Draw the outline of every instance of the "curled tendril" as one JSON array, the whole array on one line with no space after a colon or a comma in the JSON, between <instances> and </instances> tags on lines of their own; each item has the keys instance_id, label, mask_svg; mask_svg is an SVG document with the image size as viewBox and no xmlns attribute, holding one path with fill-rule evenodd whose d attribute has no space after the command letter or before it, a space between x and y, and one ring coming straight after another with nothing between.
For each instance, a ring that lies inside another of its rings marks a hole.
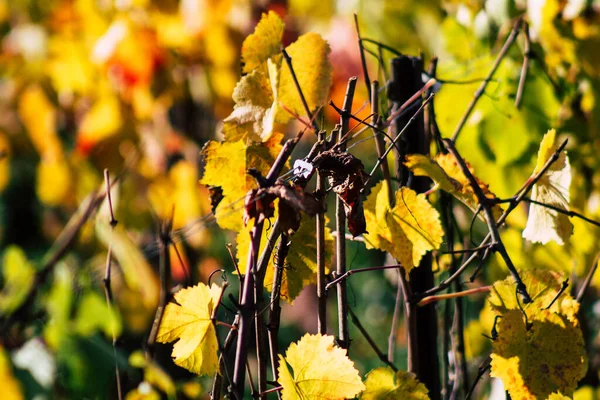
<instances>
[{"instance_id":1,"label":"curled tendril","mask_svg":"<svg viewBox=\"0 0 600 400\"><path fill-rule=\"evenodd\" d=\"M226 271L223 269L218 268L220 269L216 269L210 273L208 280L208 286L212 285L211 284L211 280L214 274L221 272L221 278L224 282L228 282L227 281Z\"/></svg>"}]
</instances>

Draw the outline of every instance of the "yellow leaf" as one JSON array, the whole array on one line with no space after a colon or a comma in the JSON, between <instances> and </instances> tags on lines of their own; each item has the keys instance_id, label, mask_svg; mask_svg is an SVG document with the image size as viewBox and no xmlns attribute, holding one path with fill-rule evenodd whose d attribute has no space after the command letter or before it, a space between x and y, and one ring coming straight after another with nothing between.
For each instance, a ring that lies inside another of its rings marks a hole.
<instances>
[{"instance_id":1,"label":"yellow leaf","mask_svg":"<svg viewBox=\"0 0 600 400\"><path fill-rule=\"evenodd\" d=\"M267 14L263 14L261 19L256 27L254 32L245 39L242 48L243 73L248 73L256 69L270 58L281 52L281 39L282 41L285 26L283 22L275 12L271 11Z\"/></svg>"},{"instance_id":2,"label":"yellow leaf","mask_svg":"<svg viewBox=\"0 0 600 400\"><path fill-rule=\"evenodd\" d=\"M283 400L295 400L338 399L353 398L365 389L353 362L348 358L345 350L334 345L334 336L327 336L306 334L296 343L292 343L287 349L285 358L279 354L279 383L283 386L282 395Z\"/></svg>"},{"instance_id":3,"label":"yellow leaf","mask_svg":"<svg viewBox=\"0 0 600 400\"><path fill-rule=\"evenodd\" d=\"M57 206L63 203L71 193L71 189L72 179L70 170L66 161L61 158L57 159L51 158L43 158L38 165L37 169L36 186L37 195L40 201L45 204L51 206Z\"/></svg>"},{"instance_id":4,"label":"yellow leaf","mask_svg":"<svg viewBox=\"0 0 600 400\"><path fill-rule=\"evenodd\" d=\"M552 240L561 245L573 234L573 226L567 215L536 204L530 204L529 215L525 229L522 237L533 242L545 244ZM564 150L547 171L533 187L531 198L536 201L566 210L569 209L571 177L570 162ZM555 142L556 132L552 128L544 137L540 145L537 163L534 173L539 171L558 147Z\"/></svg>"},{"instance_id":5,"label":"yellow leaf","mask_svg":"<svg viewBox=\"0 0 600 400\"><path fill-rule=\"evenodd\" d=\"M424 384L420 383L413 373L402 371L395 372L389 367L380 367L371 371L367 374L365 384L366 388L359 399L364 400L392 400L396 399L403 400L429 400L428 391Z\"/></svg>"},{"instance_id":6,"label":"yellow leaf","mask_svg":"<svg viewBox=\"0 0 600 400\"><path fill-rule=\"evenodd\" d=\"M579 326L572 323L564 316L547 311L538 314L535 319L527 321L532 325L527 325L520 310L510 310L504 314L497 325L498 337L493 343L493 349L491 365L491 376L501 378L511 397L525 400L546 399L551 393L559 391L571 396L576 388L578 381L584 377L587 370L584 342Z\"/></svg>"},{"instance_id":7,"label":"yellow leaf","mask_svg":"<svg viewBox=\"0 0 600 400\"><path fill-rule=\"evenodd\" d=\"M38 86L29 86L22 94L19 100L19 116L24 125L32 143L40 155L59 157L62 153L62 146L58 138L56 131L56 112L54 107L50 102L42 89Z\"/></svg>"},{"instance_id":8,"label":"yellow leaf","mask_svg":"<svg viewBox=\"0 0 600 400\"><path fill-rule=\"evenodd\" d=\"M112 95L102 95L94 104L91 109L87 111L82 120L77 135L78 146L82 146L85 148L91 147L95 144L101 141L111 137L118 133L122 125L122 121L119 101L117 97Z\"/></svg>"},{"instance_id":9,"label":"yellow leaf","mask_svg":"<svg viewBox=\"0 0 600 400\"><path fill-rule=\"evenodd\" d=\"M479 202L469 182L463 173L452 155L439 153L433 161L425 156L418 154L408 155L404 164L417 176L427 176L432 179L439 188L451 194L473 211L477 210ZM489 190L488 185L475 178L478 184L488 199L497 197ZM500 217L503 211L497 203L492 209L493 215L496 220ZM484 213L479 213L480 218L485 219ZM467 164L472 174L474 174L473 168Z\"/></svg>"},{"instance_id":10,"label":"yellow leaf","mask_svg":"<svg viewBox=\"0 0 600 400\"><path fill-rule=\"evenodd\" d=\"M587 370L583 337L577 317L580 305L565 290L556 300L555 298L561 288L561 280L558 274L545 270L520 271L520 276L534 302L527 304L517 304L516 287L512 276L495 284L488 301L496 315L500 316L497 325L498 338L492 342L492 368L491 375L502 379L512 398L527 399L547 398L553 392L560 391L570 396Z\"/></svg>"},{"instance_id":11,"label":"yellow leaf","mask_svg":"<svg viewBox=\"0 0 600 400\"><path fill-rule=\"evenodd\" d=\"M373 188L364 205L365 216L368 233L363 235L368 248L376 248L388 252L401 263L403 267L408 274L413 267L418 265L423 255L428 251L438 249L442 242L443 232L439 218L439 214L427 200L424 194L418 194L409 188L403 187L395 193L396 204L393 208L389 207L388 189L386 184L382 181Z\"/></svg>"},{"instance_id":12,"label":"yellow leaf","mask_svg":"<svg viewBox=\"0 0 600 400\"><path fill-rule=\"evenodd\" d=\"M21 386L20 382L14 376L11 369L10 360L8 356L4 350L2 346L0 346L0 380L2 383L2 398L6 400L21 400L25 399Z\"/></svg>"},{"instance_id":13,"label":"yellow leaf","mask_svg":"<svg viewBox=\"0 0 600 400\"><path fill-rule=\"evenodd\" d=\"M567 396L563 395L560 391L556 393L553 393L549 396L547 400L569 400L572 398Z\"/></svg>"},{"instance_id":14,"label":"yellow leaf","mask_svg":"<svg viewBox=\"0 0 600 400\"><path fill-rule=\"evenodd\" d=\"M134 367L144 369L144 381L153 386L158 388L163 392L167 394L169 398L175 397L176 392L176 388L174 383L170 376L153 360L148 361L141 350L136 350L129 356L129 364Z\"/></svg>"},{"instance_id":15,"label":"yellow leaf","mask_svg":"<svg viewBox=\"0 0 600 400\"><path fill-rule=\"evenodd\" d=\"M309 108L313 112L325 103L329 95L332 79L332 67L329 61L330 48L327 42L319 35L315 33L308 33L299 37L297 41L285 48L292 59L293 68ZM278 103L300 115L305 115L304 108L289 69L286 65L281 65L280 76L278 90ZM280 109L275 120L284 122L290 119L286 110Z\"/></svg>"},{"instance_id":16,"label":"yellow leaf","mask_svg":"<svg viewBox=\"0 0 600 400\"><path fill-rule=\"evenodd\" d=\"M202 152L206 159L205 171L201 183L210 186L220 186L223 191L223 197L215 212L218 224L222 228L238 231L242 228L243 200L248 191L256 187L255 179L246 174L247 168L254 168L261 172L263 176L267 174L273 162L281 149L281 141L283 134L275 133L265 143L254 143L248 146L241 140L234 142L226 142L220 143L212 141L207 144ZM227 174L222 173L227 170Z\"/></svg>"},{"instance_id":17,"label":"yellow leaf","mask_svg":"<svg viewBox=\"0 0 600 400\"><path fill-rule=\"evenodd\" d=\"M81 41L75 40L71 37L66 35L64 37L60 36L54 37L49 44L50 54L50 60L48 64L48 74L56 91L60 94L86 93L90 91L95 83L95 72L90 60L89 50L85 44Z\"/></svg>"},{"instance_id":18,"label":"yellow leaf","mask_svg":"<svg viewBox=\"0 0 600 400\"><path fill-rule=\"evenodd\" d=\"M304 287L316 282L317 265L316 256L316 219L303 215L299 229L289 239L291 243L286 260L286 267L283 272L282 283L280 289L280 295L291 303L300 293ZM242 274L246 273L248 253L251 244L250 237L251 224L240 231L236 239L238 266ZM273 291L274 271L274 257L270 257L265 276L264 285L269 291ZM325 261L329 262L333 249L333 240L326 220L325 235ZM260 255L267 244L269 234L266 223L261 240Z\"/></svg>"},{"instance_id":19,"label":"yellow leaf","mask_svg":"<svg viewBox=\"0 0 600 400\"><path fill-rule=\"evenodd\" d=\"M34 267L29 263L25 254L21 248L15 245L10 245L4 251L2 263L2 271L4 286L0 295L0 312L3 314L9 314L20 306L26 298L34 282L36 272Z\"/></svg>"},{"instance_id":20,"label":"yellow leaf","mask_svg":"<svg viewBox=\"0 0 600 400\"><path fill-rule=\"evenodd\" d=\"M220 296L221 288L215 284L210 287L199 282L198 285L178 291L174 296L176 303L170 303L166 306L164 315L157 336L157 342L166 343L178 340L173 347L172 356L176 364L198 375L212 374L218 370L218 358L217 354L218 346L216 334L211 319L212 314Z\"/></svg>"}]
</instances>

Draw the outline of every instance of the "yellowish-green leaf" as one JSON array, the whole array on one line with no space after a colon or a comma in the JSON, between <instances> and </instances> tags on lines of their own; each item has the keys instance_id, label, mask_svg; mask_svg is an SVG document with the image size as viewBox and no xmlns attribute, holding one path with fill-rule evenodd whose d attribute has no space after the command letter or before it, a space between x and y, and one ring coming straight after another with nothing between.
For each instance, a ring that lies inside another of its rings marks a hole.
<instances>
[{"instance_id":1,"label":"yellowish-green leaf","mask_svg":"<svg viewBox=\"0 0 600 400\"><path fill-rule=\"evenodd\" d=\"M316 282L317 265L316 256L316 219L303 215L299 229L289 239L291 243L286 260L286 267L283 272L282 283L280 289L280 296L292 303L304 287ZM238 267L243 274L247 271L248 252L251 244L250 235L251 224L239 231L236 241ZM274 258L271 256L265 275L264 286L271 292L274 279ZM325 260L330 260L333 249L333 240L326 220L325 233ZM268 241L269 232L264 228L261 242L260 255L263 251Z\"/></svg>"},{"instance_id":2,"label":"yellowish-green leaf","mask_svg":"<svg viewBox=\"0 0 600 400\"><path fill-rule=\"evenodd\" d=\"M108 308L105 298L97 292L89 291L83 295L78 305L77 314L74 321L74 328L77 333L84 336L89 336L93 334L98 330L102 331L107 338L112 338L113 333L117 337L121 335L122 325L120 315L114 307Z\"/></svg>"},{"instance_id":3,"label":"yellowish-green leaf","mask_svg":"<svg viewBox=\"0 0 600 400\"><path fill-rule=\"evenodd\" d=\"M443 232L439 218L439 214L427 200L424 194L418 194L409 188L403 187L395 193L395 206L390 209L387 185L383 181L375 186L365 202L364 207L368 233L364 237L368 248L376 248L388 252L402 264L407 273L415 266L417 266L423 255L428 251L438 249L442 242Z\"/></svg>"},{"instance_id":4,"label":"yellowish-green leaf","mask_svg":"<svg viewBox=\"0 0 600 400\"><path fill-rule=\"evenodd\" d=\"M267 14L263 14L260 21L256 27L254 32L245 39L242 48L243 73L249 73L256 69L270 58L281 52L281 39L282 41L285 26L283 22L275 12L271 11Z\"/></svg>"},{"instance_id":5,"label":"yellowish-green leaf","mask_svg":"<svg viewBox=\"0 0 600 400\"><path fill-rule=\"evenodd\" d=\"M570 400L573 398L563 395L560 391L556 393L553 393L549 396L547 400Z\"/></svg>"},{"instance_id":6,"label":"yellowish-green leaf","mask_svg":"<svg viewBox=\"0 0 600 400\"><path fill-rule=\"evenodd\" d=\"M283 386L282 395L283 400L295 400L338 399L353 398L365 389L358 373L352 361L348 358L345 350L334 345L334 336L328 336L305 334L297 343L293 343L287 348L285 358L279 354L279 383Z\"/></svg>"},{"instance_id":7,"label":"yellowish-green leaf","mask_svg":"<svg viewBox=\"0 0 600 400\"><path fill-rule=\"evenodd\" d=\"M34 282L36 270L28 261L26 256L22 249L16 245L12 245L7 247L4 251L2 263L2 272L4 285L0 294L0 312L3 314L9 314L20 306L26 298Z\"/></svg>"},{"instance_id":8,"label":"yellowish-green leaf","mask_svg":"<svg viewBox=\"0 0 600 400\"><path fill-rule=\"evenodd\" d=\"M172 356L176 364L198 375L213 374L218 368L218 358L217 354L218 346L216 334L211 319L212 314L220 296L221 288L215 284L210 287L199 282L198 285L178 291L174 296L176 303L172 302L167 305L157 336L157 342L166 343L178 340L173 347Z\"/></svg>"},{"instance_id":9,"label":"yellowish-green leaf","mask_svg":"<svg viewBox=\"0 0 600 400\"><path fill-rule=\"evenodd\" d=\"M255 168L264 175L268 172L272 163L277 156L281 148L281 141L283 134L275 133L265 143L254 143L247 146L242 140L234 142L226 142L220 143L212 141L203 149L203 154L206 158L206 165L201 184L219 186L223 189L223 198L217 207L216 212L217 222L221 228L237 231L242 230L243 199L248 191L256 187L255 179L246 174L247 168ZM226 175L222 171L227 171Z\"/></svg>"},{"instance_id":10,"label":"yellowish-green leaf","mask_svg":"<svg viewBox=\"0 0 600 400\"><path fill-rule=\"evenodd\" d=\"M429 400L428 391L424 384L420 383L413 373L402 371L395 372L389 367L380 367L371 371L367 374L365 383L366 389L361 395L360 400Z\"/></svg>"},{"instance_id":11,"label":"yellowish-green leaf","mask_svg":"<svg viewBox=\"0 0 600 400\"><path fill-rule=\"evenodd\" d=\"M66 263L60 261L54 269L53 280L50 292L44 302L49 318L48 322L44 327L44 340L52 350L58 350L65 339L69 337L71 327L70 322L74 292L73 289L73 273Z\"/></svg>"},{"instance_id":12,"label":"yellowish-green leaf","mask_svg":"<svg viewBox=\"0 0 600 400\"><path fill-rule=\"evenodd\" d=\"M327 42L319 35L315 33L308 33L299 37L299 39L285 49L292 59L293 68L309 108L312 111L325 103L329 95L332 79L332 67L328 59L330 48ZM278 102L299 115L305 115L305 111L288 66L282 64L280 74L278 90ZM287 111L280 109L275 120L285 122L290 118Z\"/></svg>"},{"instance_id":13,"label":"yellowish-green leaf","mask_svg":"<svg viewBox=\"0 0 600 400\"><path fill-rule=\"evenodd\" d=\"M530 241L545 244L552 240L559 244L563 244L573 234L573 225L566 214L532 203L529 210L529 216L526 227L523 233L523 237ZM569 209L571 177L570 162L564 150L556 160L532 188L531 198L536 201L566 210ZM535 173L540 170L558 147L555 141L557 132L552 128L544 137L540 145Z\"/></svg>"}]
</instances>

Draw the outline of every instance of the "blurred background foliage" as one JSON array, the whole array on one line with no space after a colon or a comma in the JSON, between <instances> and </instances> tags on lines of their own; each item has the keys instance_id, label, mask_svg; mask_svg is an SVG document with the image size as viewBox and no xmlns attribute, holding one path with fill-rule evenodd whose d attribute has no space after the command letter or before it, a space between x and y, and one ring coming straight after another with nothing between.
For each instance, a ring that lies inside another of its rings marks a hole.
<instances>
[{"instance_id":1,"label":"blurred background foliage","mask_svg":"<svg viewBox=\"0 0 600 400\"><path fill-rule=\"evenodd\" d=\"M149 364L141 354L158 299L156 219L170 217L173 207L178 253L170 251L175 282L205 282L214 269L234 270L226 245L236 238L212 223L209 190L198 183L202 175L201 147L210 139L220 139L220 121L232 112L232 91L241 75L240 50L243 39L251 32L263 12L273 10L286 20L285 46L307 31L320 32L329 42L334 73L330 99L341 106L348 77L363 75L352 13L357 12L362 36L377 40L405 54L438 57L437 76L441 85L434 101L441 135L450 136L517 18L523 14L531 32L531 61L521 108L513 105L526 49L522 33L499 68L461 134L458 149L499 197L510 197L530 176L541 137L551 127L569 139L568 151L575 174L571 192L573 209L600 220L600 2L596 0L429 0L419 1L301 0L252 2L245 0L0 0L0 240L3 288L0 297L0 315L9 315L31 297L34 278L66 224L102 185L104 168L120 179L113 193L118 226L111 232L106 207L84 225L73 248L42 280L32 305L0 338L0 370L2 398L115 398L112 331L119 336L117 359L128 399L195 398L208 394L210 380L196 378L170 362L170 346L158 347L156 363ZM575 234L565 246L527 244L521 237L528 209L522 206L512 214L503 237L517 267L547 267L572 277L576 282L588 271L598 250L598 229L575 219ZM350 304L378 344L385 348L394 306L395 281L376 271L350 280ZM467 356L473 373L488 351L492 317L482 297L466 300ZM312 287L282 312L281 348L316 328L316 298ZM575 398L592 399L598 382L599 353L598 295L599 273L584 304L591 371ZM352 357L362 374L381 364L359 332L353 329ZM384 254L366 250L361 242L348 243L349 269L384 264ZM393 53L367 43L370 76L385 82ZM110 314L104 298L102 281L109 242L116 260L112 280L117 310ZM372 140L352 148L369 170L377 160ZM367 89L360 83L354 107L359 119L368 116ZM480 279L487 282L506 277L506 271L492 259ZM467 233L470 214L457 205L456 216ZM329 106L322 112L330 128L339 116ZM404 360L404 331L397 334L398 360ZM439 277L446 277L447 260L441 255L436 262ZM486 380L477 398L484 398L496 388ZM485 225L475 223L474 240L485 233ZM307 149L315 138L305 136L302 149ZM234 313L223 309L222 319L230 321ZM300 124L290 124L288 135L300 129Z\"/></svg>"}]
</instances>

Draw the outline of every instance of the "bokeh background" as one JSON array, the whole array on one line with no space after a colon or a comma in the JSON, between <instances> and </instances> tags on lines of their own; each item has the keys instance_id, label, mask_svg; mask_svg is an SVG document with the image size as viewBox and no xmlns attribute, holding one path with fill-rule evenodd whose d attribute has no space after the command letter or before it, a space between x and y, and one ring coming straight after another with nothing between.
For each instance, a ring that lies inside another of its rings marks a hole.
<instances>
[{"instance_id":1,"label":"bokeh background","mask_svg":"<svg viewBox=\"0 0 600 400\"><path fill-rule=\"evenodd\" d=\"M573 208L593 218L600 219L600 2L596 0L335 1L331 0L248 1L244 0L0 0L0 241L3 287L0 297L0 315L9 315L31 292L28 283L71 218L102 184L104 168L120 180L113 199L119 231L117 239L90 219L80 231L76 243L44 279L30 308L0 337L1 398L115 398L114 366L110 320L117 320L118 358L128 399L207 397L211 379L195 377L170 362L170 345L159 346L156 365L147 363L141 353L157 305L158 285L157 219L170 217L173 208L178 256L171 250L174 282L206 282L212 270L225 268L232 283L237 280L226 243L235 243L235 235L218 227L211 216L209 189L198 183L204 166L200 151L207 140L219 140L221 121L232 112L232 92L241 75L240 48L264 12L274 11L286 21L284 46L309 30L320 33L330 43L333 69L332 101L341 106L349 76L360 77L353 110L362 119L369 113L353 13L357 13L361 35L378 41L405 54L438 57L438 92L434 100L440 132L449 137L517 18L523 14L529 23L532 49L530 66L522 106L517 110L514 101L525 51L523 34L512 47L461 134L459 149L499 198L511 197L533 171L539 141L550 127L569 139L568 150L575 176L571 192ZM598 250L598 229L576 219L573 239L564 246L526 244L520 236L526 221L527 206L515 210L503 235L514 262L519 268L547 267L578 280L587 273ZM349 303L380 347L387 346L396 292L394 275L378 271L349 278ZM472 375L489 351L492 316L481 295L465 300L466 355ZM584 302L586 342L590 353L590 370L575 398L592 399L598 385L599 274ZM281 349L306 332L316 332L316 288L310 287L282 311ZM109 236L118 241L123 256L111 277L117 312L109 316L102 285ZM362 375L382 363L354 326L351 355ZM347 243L349 269L385 264L384 253L366 250L363 242L355 241ZM366 42L370 78L386 82L393 53ZM352 148L369 172L377 158L372 139ZM492 259L476 284L506 277L506 271ZM397 333L397 365L405 367L404 330ZM449 259L438 253L435 264L437 277L445 277ZM321 113L329 130L339 117L330 106ZM470 213L459 206L455 213L467 235ZM315 140L306 134L295 155L302 158ZM485 398L496 389L486 377L476 398ZM476 222L473 235L475 241L485 233L485 226ZM335 307L332 301L330 330L335 335ZM224 308L220 319L230 322L234 314ZM292 135L303 126L291 122L287 134ZM94 218L108 218L106 208ZM448 308L441 302L440 315Z\"/></svg>"}]
</instances>

